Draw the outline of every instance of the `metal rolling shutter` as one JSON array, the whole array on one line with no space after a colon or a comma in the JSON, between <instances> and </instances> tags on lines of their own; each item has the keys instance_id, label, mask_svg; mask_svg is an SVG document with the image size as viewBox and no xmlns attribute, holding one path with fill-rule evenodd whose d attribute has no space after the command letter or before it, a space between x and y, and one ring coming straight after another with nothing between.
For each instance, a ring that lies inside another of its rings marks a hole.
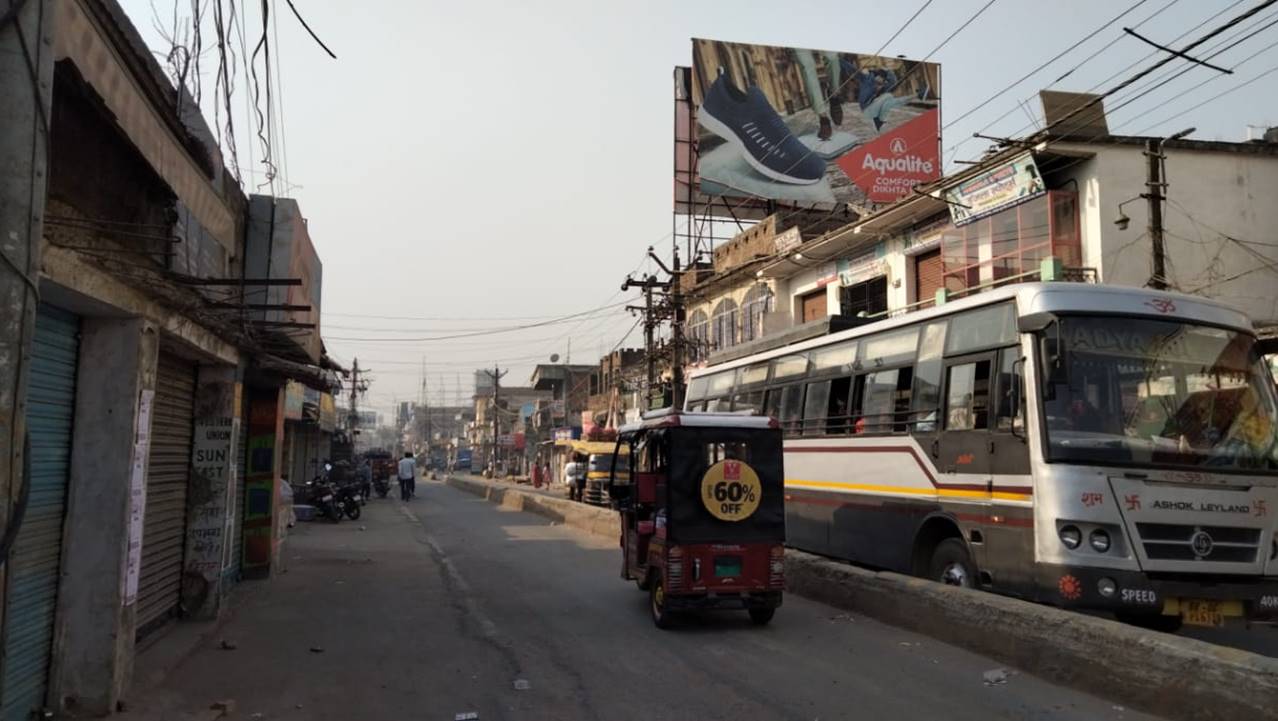
<instances>
[{"instance_id":1,"label":"metal rolling shutter","mask_svg":"<svg viewBox=\"0 0 1278 721\"><path fill-rule=\"evenodd\" d=\"M137 626L139 637L156 627L166 618L176 613L179 604L185 534L186 502L193 436L195 374L196 365L162 351L159 356L146 485L146 503L137 607Z\"/></svg>"},{"instance_id":2,"label":"metal rolling shutter","mask_svg":"<svg viewBox=\"0 0 1278 721\"><path fill-rule=\"evenodd\" d=\"M3 682L0 691L0 720L23 721L32 717L32 710L44 707L56 605L73 424L79 317L47 305L39 306L28 383L26 419L31 445L28 505L8 565L3 652L4 659Z\"/></svg>"},{"instance_id":3,"label":"metal rolling shutter","mask_svg":"<svg viewBox=\"0 0 1278 721\"><path fill-rule=\"evenodd\" d=\"M915 262L915 276L916 298L921 307L929 307L935 303L935 292L943 286L943 266L940 249L917 255Z\"/></svg>"}]
</instances>

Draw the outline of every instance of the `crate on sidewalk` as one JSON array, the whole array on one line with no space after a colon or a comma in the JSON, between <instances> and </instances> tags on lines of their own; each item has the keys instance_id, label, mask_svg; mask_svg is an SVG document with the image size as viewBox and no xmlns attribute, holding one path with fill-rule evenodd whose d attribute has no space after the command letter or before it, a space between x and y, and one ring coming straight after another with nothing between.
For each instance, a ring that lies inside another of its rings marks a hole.
<instances>
[{"instance_id":1,"label":"crate on sidewalk","mask_svg":"<svg viewBox=\"0 0 1278 721\"><path fill-rule=\"evenodd\" d=\"M298 521L313 521L316 515L316 507L304 504L295 504L293 508L295 516Z\"/></svg>"}]
</instances>

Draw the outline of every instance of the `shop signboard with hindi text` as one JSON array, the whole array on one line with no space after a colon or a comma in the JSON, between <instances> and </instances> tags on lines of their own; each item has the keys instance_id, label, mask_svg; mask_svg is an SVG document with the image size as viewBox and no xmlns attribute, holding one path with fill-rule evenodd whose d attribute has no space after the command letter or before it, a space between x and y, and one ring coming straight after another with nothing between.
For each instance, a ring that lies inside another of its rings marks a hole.
<instances>
[{"instance_id":1,"label":"shop signboard with hindi text","mask_svg":"<svg viewBox=\"0 0 1278 721\"><path fill-rule=\"evenodd\" d=\"M940 178L940 65L885 56L694 39L691 96L697 131L697 185L702 195L763 199L817 205L889 203L909 194L915 184Z\"/></svg>"},{"instance_id":2,"label":"shop signboard with hindi text","mask_svg":"<svg viewBox=\"0 0 1278 721\"><path fill-rule=\"evenodd\" d=\"M961 226L1044 194L1045 184L1038 171L1032 155L1028 152L991 168L952 188L947 189L944 193L954 224Z\"/></svg>"}]
</instances>

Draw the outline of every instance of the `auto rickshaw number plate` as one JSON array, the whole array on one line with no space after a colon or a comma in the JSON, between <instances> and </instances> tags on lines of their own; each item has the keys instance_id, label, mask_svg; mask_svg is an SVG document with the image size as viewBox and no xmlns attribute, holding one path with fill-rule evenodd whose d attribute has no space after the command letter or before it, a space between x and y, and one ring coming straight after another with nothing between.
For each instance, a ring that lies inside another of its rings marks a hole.
<instances>
[{"instance_id":1,"label":"auto rickshaw number plate","mask_svg":"<svg viewBox=\"0 0 1278 721\"><path fill-rule=\"evenodd\" d=\"M729 557L714 557L714 573L716 577L737 577L741 576L742 570L742 562L740 557L735 556Z\"/></svg>"},{"instance_id":2,"label":"auto rickshaw number plate","mask_svg":"<svg viewBox=\"0 0 1278 721\"><path fill-rule=\"evenodd\" d=\"M715 517L721 520L732 522L748 519L758 508L762 493L762 485L756 472L747 464L741 461L728 459L718 462L711 466L703 477L701 485L701 498L706 509Z\"/></svg>"}]
</instances>

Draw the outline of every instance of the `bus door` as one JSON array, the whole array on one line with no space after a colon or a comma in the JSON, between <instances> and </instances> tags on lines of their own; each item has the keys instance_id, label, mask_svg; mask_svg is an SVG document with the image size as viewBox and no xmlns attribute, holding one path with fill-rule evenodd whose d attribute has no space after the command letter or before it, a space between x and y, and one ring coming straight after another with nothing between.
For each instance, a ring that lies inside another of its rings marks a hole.
<instances>
[{"instance_id":1,"label":"bus door","mask_svg":"<svg viewBox=\"0 0 1278 721\"><path fill-rule=\"evenodd\" d=\"M945 359L943 403L938 437L932 447L933 460L940 473L937 482L945 493L940 497L946 508L958 517L978 566L984 567L987 553L986 533L989 523L992 476L991 464L994 438L991 432L991 406L997 359L997 353L987 352Z\"/></svg>"},{"instance_id":2,"label":"bus door","mask_svg":"<svg viewBox=\"0 0 1278 721\"><path fill-rule=\"evenodd\" d=\"M983 568L1004 588L1027 588L1034 583L1033 570L1034 566L1033 509L1023 502L1031 499L1032 479L1024 419L1026 403L1024 380L1024 362L1020 346L1002 348L998 354L991 417L991 502L984 542L986 557Z\"/></svg>"}]
</instances>

